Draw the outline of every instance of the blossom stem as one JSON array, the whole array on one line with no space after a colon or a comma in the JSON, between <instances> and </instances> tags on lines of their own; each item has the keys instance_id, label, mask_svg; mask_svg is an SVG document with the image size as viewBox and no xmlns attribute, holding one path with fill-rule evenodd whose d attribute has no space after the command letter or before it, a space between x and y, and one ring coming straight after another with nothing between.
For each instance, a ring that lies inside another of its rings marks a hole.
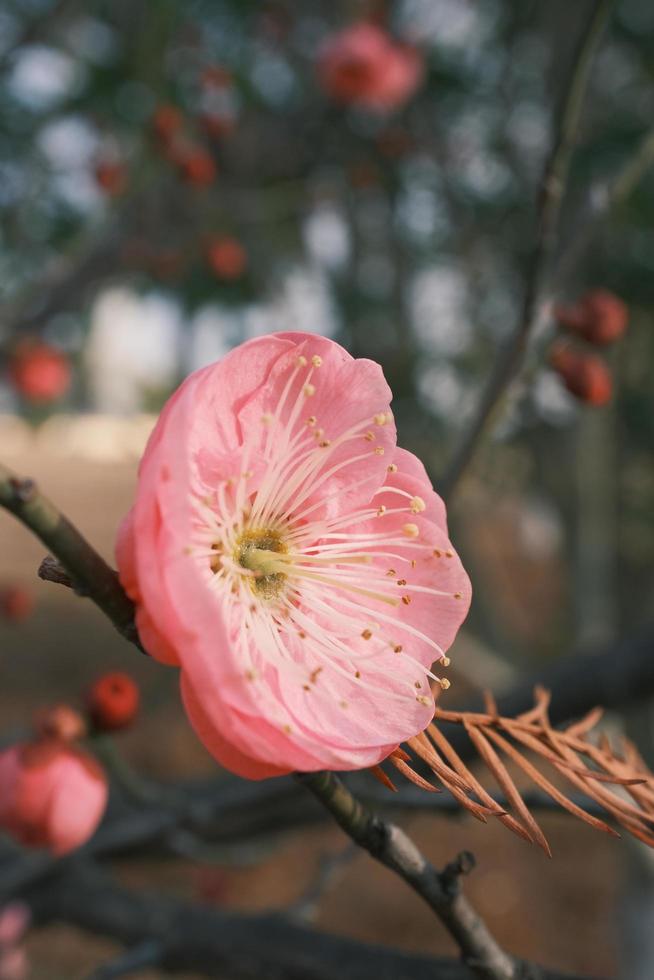
<instances>
[{"instance_id":1,"label":"blossom stem","mask_svg":"<svg viewBox=\"0 0 654 980\"><path fill-rule=\"evenodd\" d=\"M18 477L0 463L0 505L10 512L39 538L58 560L71 579L78 594L88 596L101 609L123 636L142 650L134 619L134 606L122 587L117 574L50 500L40 493L33 480Z\"/></svg>"},{"instance_id":2,"label":"blossom stem","mask_svg":"<svg viewBox=\"0 0 654 980\"><path fill-rule=\"evenodd\" d=\"M430 864L411 839L397 826L383 819L365 807L333 772L321 772L296 774L296 779L310 791L331 814L346 834L374 858L395 872L407 882L434 911L461 949L462 957L475 975L486 980L517 980L521 970L520 963L503 951L481 918L460 891L459 878L470 866L470 860L451 863L444 872L440 872ZM460 866L458 873L454 873L454 868Z\"/></svg>"},{"instance_id":3,"label":"blossom stem","mask_svg":"<svg viewBox=\"0 0 654 980\"><path fill-rule=\"evenodd\" d=\"M559 217L591 69L607 23L613 0L595 0L582 30L566 83L563 88L564 95L560 106L553 144L545 165L538 195L537 226L534 243L528 258L525 289L518 323L504 347L500 349L477 408L438 487L443 498L447 501L471 460L481 438L495 418L511 383L522 367L530 338L538 323L541 312L543 288L557 240Z\"/></svg>"}]
</instances>

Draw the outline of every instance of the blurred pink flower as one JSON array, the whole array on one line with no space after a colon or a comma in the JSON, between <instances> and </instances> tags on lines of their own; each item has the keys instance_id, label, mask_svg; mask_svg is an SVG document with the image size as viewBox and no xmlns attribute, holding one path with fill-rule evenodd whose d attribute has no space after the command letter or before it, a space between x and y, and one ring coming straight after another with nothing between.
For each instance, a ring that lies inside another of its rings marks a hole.
<instances>
[{"instance_id":1,"label":"blurred pink flower","mask_svg":"<svg viewBox=\"0 0 654 980\"><path fill-rule=\"evenodd\" d=\"M219 762L241 775L257 779L291 770L356 769L378 764L403 740L423 730L434 714L430 666L442 660L468 610L470 582L448 540L444 507L416 456L397 448L390 392L377 363L354 359L336 343L314 335L286 333L258 338L237 348L219 362L191 375L166 404L140 465L136 502L118 534L117 555L122 583L137 604L137 623L144 646L159 660L181 666L184 705L200 737Z\"/></svg>"},{"instance_id":2,"label":"blurred pink flower","mask_svg":"<svg viewBox=\"0 0 654 980\"><path fill-rule=\"evenodd\" d=\"M318 58L318 73L321 84L328 95L337 101L383 112L397 109L407 102L419 86L423 73L423 61L420 52L411 46L398 43L380 27L371 23L360 22L333 36L324 45Z\"/></svg>"},{"instance_id":3,"label":"blurred pink flower","mask_svg":"<svg viewBox=\"0 0 654 980\"><path fill-rule=\"evenodd\" d=\"M104 812L107 798L107 787L105 775L93 756L74 746L55 738L42 738L36 741L13 746L0 753L0 827L27 846L44 847L59 855L80 846L93 834Z\"/></svg>"},{"instance_id":4,"label":"blurred pink flower","mask_svg":"<svg viewBox=\"0 0 654 980\"><path fill-rule=\"evenodd\" d=\"M31 917L29 909L24 903L16 901L8 904L0 910L0 980L23 980L27 975L28 964L26 954L20 945L29 925Z\"/></svg>"}]
</instances>

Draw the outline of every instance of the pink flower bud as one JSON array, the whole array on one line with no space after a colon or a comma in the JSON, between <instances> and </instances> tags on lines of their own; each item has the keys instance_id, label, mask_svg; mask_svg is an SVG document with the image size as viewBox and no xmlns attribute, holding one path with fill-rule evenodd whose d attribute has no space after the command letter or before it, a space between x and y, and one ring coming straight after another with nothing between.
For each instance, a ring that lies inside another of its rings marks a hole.
<instances>
[{"instance_id":1,"label":"pink flower bud","mask_svg":"<svg viewBox=\"0 0 654 980\"><path fill-rule=\"evenodd\" d=\"M105 810L108 790L104 772L92 756L81 749L56 739L42 738L35 741L12 746L0 753L0 827L25 846L44 847L59 855L79 847L93 834Z\"/></svg>"},{"instance_id":2,"label":"pink flower bud","mask_svg":"<svg viewBox=\"0 0 654 980\"><path fill-rule=\"evenodd\" d=\"M347 28L327 41L319 54L318 74L322 87L329 96L338 102L357 105L376 111L387 112L401 107L413 94L420 84L423 71L422 57L416 49L396 42L384 29L371 23L362 22Z\"/></svg>"}]
</instances>

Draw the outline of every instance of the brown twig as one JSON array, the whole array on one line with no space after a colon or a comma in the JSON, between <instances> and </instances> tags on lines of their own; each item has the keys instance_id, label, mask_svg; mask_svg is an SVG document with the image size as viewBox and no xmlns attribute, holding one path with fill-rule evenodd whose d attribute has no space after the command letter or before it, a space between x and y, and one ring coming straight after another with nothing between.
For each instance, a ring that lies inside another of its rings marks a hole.
<instances>
[{"instance_id":1,"label":"brown twig","mask_svg":"<svg viewBox=\"0 0 654 980\"><path fill-rule=\"evenodd\" d=\"M545 166L538 193L538 221L534 244L527 260L526 283L518 325L503 348L498 353L493 369L471 422L465 432L443 477L439 482L439 491L447 500L467 467L482 435L490 424L509 385L522 365L529 340L538 320L543 282L556 242L559 215L565 191L571 159L592 63L599 47L613 0L596 0L584 25L563 91L553 145Z\"/></svg>"},{"instance_id":2,"label":"brown twig","mask_svg":"<svg viewBox=\"0 0 654 980\"><path fill-rule=\"evenodd\" d=\"M371 856L402 877L433 910L459 946L464 961L475 975L490 980L516 980L520 975L520 965L500 947L483 921L460 891L458 884L458 876L451 873L440 873L431 865L409 837L397 826L372 813L360 803L333 772L297 774L296 779L311 792L331 814L344 831L360 846L367 850Z\"/></svg>"}]
</instances>

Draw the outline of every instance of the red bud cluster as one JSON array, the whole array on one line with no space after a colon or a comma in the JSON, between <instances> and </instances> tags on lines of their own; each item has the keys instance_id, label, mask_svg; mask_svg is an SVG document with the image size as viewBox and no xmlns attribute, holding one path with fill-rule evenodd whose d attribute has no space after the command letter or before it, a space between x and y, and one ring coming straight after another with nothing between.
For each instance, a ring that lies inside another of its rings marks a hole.
<instances>
[{"instance_id":1,"label":"red bud cluster","mask_svg":"<svg viewBox=\"0 0 654 980\"><path fill-rule=\"evenodd\" d=\"M628 323L628 308L622 300L610 291L598 288L587 292L574 304L557 306L554 310L554 317L558 327L586 344L596 347L604 347L619 340L625 333ZM550 364L561 378L566 388L578 399L590 405L599 406L606 404L612 397L613 384L610 369L602 358L579 345L564 341L556 341L550 352Z\"/></svg>"}]
</instances>

